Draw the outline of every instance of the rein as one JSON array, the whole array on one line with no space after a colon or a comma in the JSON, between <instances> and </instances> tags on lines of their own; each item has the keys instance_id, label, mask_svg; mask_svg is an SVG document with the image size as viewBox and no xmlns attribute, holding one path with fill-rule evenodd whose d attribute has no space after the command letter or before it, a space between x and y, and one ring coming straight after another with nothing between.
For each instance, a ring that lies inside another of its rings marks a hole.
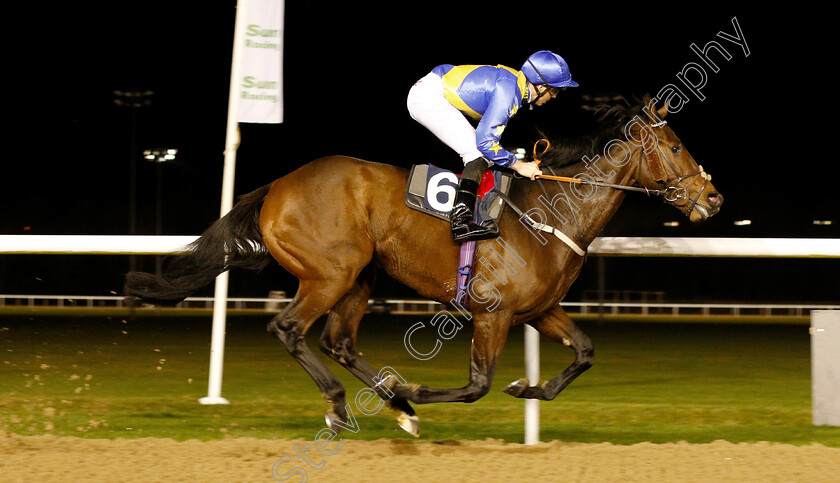
<instances>
[{"instance_id":1,"label":"rein","mask_svg":"<svg viewBox=\"0 0 840 483\"><path fill-rule=\"evenodd\" d=\"M661 157L677 178L663 182L667 185L665 189L653 189L645 187L627 186L594 180L588 181L584 179L550 175L539 175L538 178L595 186L605 187L627 191L642 192L648 195L661 196L666 202L674 202L680 199L687 199L688 194L686 188L677 186L683 181L698 175L704 179L704 183L694 198L690 200L689 213L694 210L700 195L711 180L711 176L703 170L703 166L698 166L699 171L681 176L660 146L656 145ZM544 154L550 147L550 142L546 139L540 139L534 144L533 151L534 160L538 165L542 163L537 154L537 147L544 142L546 146L539 155ZM648 145L644 145L639 151L639 162L638 169L641 173L644 153L648 150ZM664 120L651 124L645 129L660 128L668 123Z\"/></svg>"},{"instance_id":2,"label":"rein","mask_svg":"<svg viewBox=\"0 0 840 483\"><path fill-rule=\"evenodd\" d=\"M645 193L647 195L662 196L665 201L672 202L685 197L685 189L674 186L669 186L664 189L653 189L645 187L628 186L600 181L595 180L589 181L582 178L578 178L550 175L538 175L537 178L579 184ZM545 141L546 147L540 155L545 153L550 147L550 142L546 139L540 139L535 144L533 149L534 161L538 166L542 162L538 157L536 151L539 144ZM700 174L702 171L695 173L680 177L675 181L678 183L687 178ZM654 127L659 127L665 123L665 121L651 125ZM641 165L641 160L644 149L640 149L640 167ZM679 176L675 169L671 165L671 169ZM683 191L682 195L678 192ZM669 166L672 164L668 161Z\"/></svg>"},{"instance_id":3,"label":"rein","mask_svg":"<svg viewBox=\"0 0 840 483\"><path fill-rule=\"evenodd\" d=\"M704 179L704 183L694 198L690 200L689 214L694 210L700 195L711 180L711 176L704 171L702 167L698 165L699 171L685 175L680 175L657 142L657 147L660 156L677 178L664 181L666 189L653 189L645 187L629 186L594 180L590 181L580 178L551 175L538 175L537 178L542 179L616 189L628 191L641 192L647 195L661 196L666 202L674 202L681 199L687 199L688 193L687 188L678 186L683 181L699 175ZM520 220L526 220L534 229L552 234L569 246L574 252L581 256L586 256L586 250L572 240L556 227L536 221L514 204L510 198L494 188L500 197L520 216ZM547 139L541 139L534 143L533 152L533 160L538 165L542 164L539 157L547 152L551 145ZM641 180L641 170L644 154L648 147L646 144L639 148L639 162L637 180ZM650 124L647 129L663 127L667 122L663 120L659 122ZM575 216L579 238L582 246L584 243L583 234ZM538 156L537 148L543 142L546 146Z\"/></svg>"}]
</instances>

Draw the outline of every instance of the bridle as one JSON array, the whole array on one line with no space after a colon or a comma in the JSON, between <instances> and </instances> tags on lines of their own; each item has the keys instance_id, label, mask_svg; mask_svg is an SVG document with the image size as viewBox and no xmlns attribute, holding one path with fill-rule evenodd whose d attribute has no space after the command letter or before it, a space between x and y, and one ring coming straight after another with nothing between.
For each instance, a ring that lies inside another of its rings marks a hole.
<instances>
[{"instance_id":1,"label":"bridle","mask_svg":"<svg viewBox=\"0 0 840 483\"><path fill-rule=\"evenodd\" d=\"M708 184L711 180L711 175L705 172L702 165L698 165L698 171L684 175L680 175L678 171L663 150L661 146L657 143L656 147L659 152L659 158L664 161L676 177L672 179L661 182L666 185L665 193L662 195L664 200L670 202L675 202L680 199L688 199L688 191L686 187L679 187L680 183L696 176L701 176L704 181L696 196L689 200L688 212L685 214L690 215L697 205L700 196ZM645 144L639 149L640 155L637 176L637 181L641 184L641 174L643 154L650 151L649 144ZM662 120L645 127L644 129L660 128L665 125L668 121ZM648 170L650 171L650 154L644 157L648 159ZM671 196L669 196L668 190L671 190ZM660 181L654 179L655 183ZM650 136L643 138L650 139Z\"/></svg>"},{"instance_id":2,"label":"bridle","mask_svg":"<svg viewBox=\"0 0 840 483\"><path fill-rule=\"evenodd\" d=\"M699 170L682 176L666 155L661 146L657 143L656 148L659 152L656 157L662 158L676 177L663 181L653 180L665 185L665 189L655 189L642 186L629 186L605 182L600 180L587 180L583 178L574 178L551 175L539 175L538 178L594 186L644 193L649 196L661 196L665 202L675 202L681 199L688 199L688 191L686 187L679 185L686 180L700 175L704 180L703 185L694 198L689 200L688 215L694 210L701 194L711 180L711 176L704 171L702 167L698 165ZM637 168L637 182L641 183L641 172L644 159L648 160L648 171L652 172L650 166L650 153L653 154L652 146L643 141L643 146L639 147L639 162ZM550 148L550 142L546 139L540 139L533 145L533 160L539 165L542 161L538 158ZM644 127L644 129L662 128L668 121L662 120ZM543 142L547 145L538 156L537 147ZM654 136L647 136L642 139L649 139Z\"/></svg>"},{"instance_id":3,"label":"bridle","mask_svg":"<svg viewBox=\"0 0 840 483\"><path fill-rule=\"evenodd\" d=\"M684 175L680 175L657 142L658 154L667 164L676 177L662 182L666 189L654 189L641 186L629 186L605 182L598 180L587 180L582 178L558 176L553 174L551 168L547 166L552 175L539 175L538 178L593 186L597 186L629 191L642 192L648 195L661 196L666 202L675 202L679 200L688 198L688 188L679 185L684 181L699 175L704 179L704 183L696 196L690 200L689 211L685 214L690 215L696 206L700 195L711 180L711 175L706 174L701 165L697 172ZM498 196L512 208L519 216L521 221L527 222L533 229L554 235L580 256L586 256L586 246L582 229L573 209L571 213L576 225L579 243L575 242L556 227L557 221L552 210L551 214L555 225L551 225L537 221L524 212L506 195L497 189L494 189ZM650 154L644 156L651 146L643 141L643 145L639 149L639 163L637 169L637 182L641 184L641 171L644 158L648 158L648 169L651 173L651 178L658 182L653 175L650 165ZM550 148L550 142L546 139L540 139L533 146L533 159L539 165L542 161L538 158ZM663 120L644 127L644 129L662 128L667 122ZM547 145L538 156L537 147L543 142ZM548 193L542 183L538 183L547 198ZM651 139L651 135L642 139ZM653 148L649 151L653 155Z\"/></svg>"}]
</instances>

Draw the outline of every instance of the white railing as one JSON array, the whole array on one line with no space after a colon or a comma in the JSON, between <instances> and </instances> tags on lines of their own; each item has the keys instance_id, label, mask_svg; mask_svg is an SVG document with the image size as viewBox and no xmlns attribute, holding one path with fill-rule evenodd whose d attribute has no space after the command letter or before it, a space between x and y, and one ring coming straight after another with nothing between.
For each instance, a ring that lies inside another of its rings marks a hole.
<instances>
[{"instance_id":1,"label":"white railing","mask_svg":"<svg viewBox=\"0 0 840 483\"><path fill-rule=\"evenodd\" d=\"M560 304L572 315L608 314L613 315L640 315L703 316L722 315L734 317L747 316L797 316L806 317L814 310L840 310L840 305L816 304L769 304L723 303L611 302L564 302ZM0 307L115 308L125 308L123 296L28 295L8 294L0 294ZM433 314L445 308L443 304L428 300L406 299L370 299L368 311L394 314L398 315ZM291 298L274 298L240 297L227 299L227 309L232 310L262 310L268 312L278 312L290 302ZM214 297L190 297L180 303L175 305L174 309L212 309L214 305Z\"/></svg>"},{"instance_id":2,"label":"white railing","mask_svg":"<svg viewBox=\"0 0 840 483\"><path fill-rule=\"evenodd\" d=\"M725 238L627 237L599 237L589 246L588 253L597 256L679 256L702 257L752 257L767 258L782 257L805 258L840 258L840 240L820 238ZM0 235L0 254L167 254L183 251L184 247L195 240L197 236L111 235Z\"/></svg>"},{"instance_id":3,"label":"white railing","mask_svg":"<svg viewBox=\"0 0 840 483\"><path fill-rule=\"evenodd\" d=\"M54 307L95 308L99 307L126 308L124 297L120 296L86 296L64 295L34 295L0 294L0 307ZM229 309L262 309L268 311L278 311L285 304L292 300L287 298L227 298L227 305ZM174 308L203 308L212 309L214 305L214 297L190 297L175 305Z\"/></svg>"},{"instance_id":4,"label":"white railing","mask_svg":"<svg viewBox=\"0 0 840 483\"><path fill-rule=\"evenodd\" d=\"M713 315L725 315L734 317L755 315L768 316L780 315L807 316L814 310L840 310L840 305L812 304L757 304L735 303L655 303L607 302L603 303L593 302L562 302L561 305L571 314L578 314L607 313L612 315L625 314L653 315L660 314L677 316L692 315L708 316ZM568 310L573 307L577 307L578 311Z\"/></svg>"}]
</instances>

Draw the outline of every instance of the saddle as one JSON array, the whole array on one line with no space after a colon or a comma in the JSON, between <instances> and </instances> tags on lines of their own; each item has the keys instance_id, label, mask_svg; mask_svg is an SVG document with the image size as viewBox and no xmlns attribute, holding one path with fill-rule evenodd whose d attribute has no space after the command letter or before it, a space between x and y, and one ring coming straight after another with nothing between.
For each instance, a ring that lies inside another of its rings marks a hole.
<instances>
[{"instance_id":1,"label":"saddle","mask_svg":"<svg viewBox=\"0 0 840 483\"><path fill-rule=\"evenodd\" d=\"M458 175L452 172L433 165L415 165L411 168L405 194L405 203L410 208L449 222L450 215L458 185ZM499 194L507 195L513 178L511 174L491 168L483 173L477 194L478 206L475 212L475 221L479 223L490 220L498 222L502 215L505 202Z\"/></svg>"},{"instance_id":2,"label":"saddle","mask_svg":"<svg viewBox=\"0 0 840 483\"><path fill-rule=\"evenodd\" d=\"M410 172L405 194L405 202L408 207L449 222L458 186L458 175L450 171L430 165L414 165ZM505 202L503 198L509 191L513 176L491 168L483 173L477 192L477 206L475 210L475 221L480 224L491 219L498 223L502 215ZM460 257L456 279L457 292L453 301L462 306L466 305L468 298L468 287L471 277L476 241L472 240L461 243Z\"/></svg>"}]
</instances>

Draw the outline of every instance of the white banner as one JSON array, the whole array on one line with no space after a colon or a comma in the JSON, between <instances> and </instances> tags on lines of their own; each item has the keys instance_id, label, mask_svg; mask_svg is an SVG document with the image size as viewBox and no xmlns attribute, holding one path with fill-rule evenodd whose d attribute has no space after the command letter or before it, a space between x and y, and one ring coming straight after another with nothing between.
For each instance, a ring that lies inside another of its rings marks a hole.
<instances>
[{"instance_id":1,"label":"white banner","mask_svg":"<svg viewBox=\"0 0 840 483\"><path fill-rule=\"evenodd\" d=\"M239 122L252 123L283 123L283 70L284 0L247 0L246 27L237 41L242 43L242 72L239 83L240 95Z\"/></svg>"}]
</instances>

